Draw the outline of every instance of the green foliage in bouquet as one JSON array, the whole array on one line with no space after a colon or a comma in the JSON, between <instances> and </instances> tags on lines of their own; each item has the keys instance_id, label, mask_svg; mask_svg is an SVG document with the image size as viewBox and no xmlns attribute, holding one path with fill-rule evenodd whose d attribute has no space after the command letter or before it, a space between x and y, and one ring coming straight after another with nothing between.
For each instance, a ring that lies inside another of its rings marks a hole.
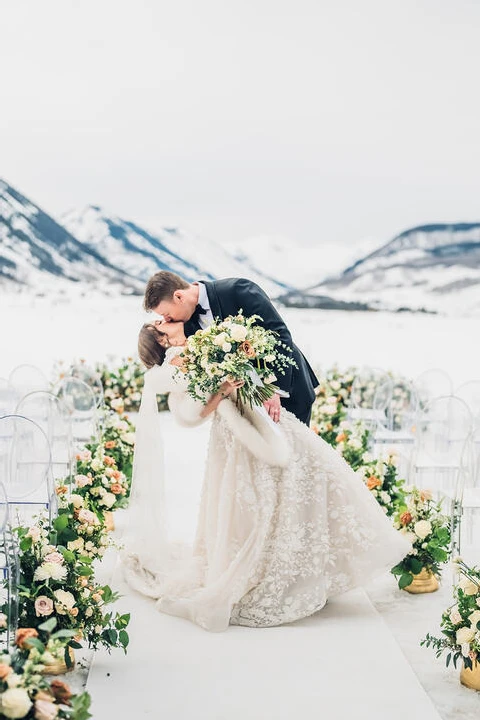
<instances>
[{"instance_id":1,"label":"green foliage in bouquet","mask_svg":"<svg viewBox=\"0 0 480 720\"><path fill-rule=\"evenodd\" d=\"M394 526L412 542L413 550L390 571L398 578L399 589L403 589L412 583L413 576L425 569L438 577L441 573L442 566L448 559L451 540L451 518L441 513L441 501L437 502L433 500L431 492L413 487L407 496L407 504L398 509L394 518Z\"/></svg>"},{"instance_id":2,"label":"green foliage in bouquet","mask_svg":"<svg viewBox=\"0 0 480 720\"><path fill-rule=\"evenodd\" d=\"M184 364L176 371L184 373L188 383L187 391L194 398L206 403L209 397L218 392L222 383L228 379L244 381L244 385L237 391L240 404L252 406L261 404L275 393L278 388L275 384L278 374L285 374L287 366L297 366L291 355L291 349L279 340L277 334L265 328L257 322L263 319L259 316L244 317L241 309L236 316L230 316L222 320L218 319L207 328L197 332L188 338L186 346L181 355Z\"/></svg>"},{"instance_id":3,"label":"green foliage in bouquet","mask_svg":"<svg viewBox=\"0 0 480 720\"><path fill-rule=\"evenodd\" d=\"M432 646L436 653L437 658L446 652L446 667L452 660L455 667L460 659L466 668L472 669L480 653L480 567L470 567L460 558L456 558L455 563L458 574L458 578L454 588L454 604L447 609L442 615L440 626L444 637L440 638L427 634L420 644L426 647Z\"/></svg>"},{"instance_id":4,"label":"green foliage in bouquet","mask_svg":"<svg viewBox=\"0 0 480 720\"><path fill-rule=\"evenodd\" d=\"M29 720L44 718L52 718L76 720L88 720L91 716L89 711L91 700L87 691L77 695L72 694L68 685L59 679L48 680L41 672L48 671L48 666L57 660L63 660L64 656L70 660L67 648L68 639L73 633L67 630L54 631L56 626L56 620L52 618L40 624L37 628L22 628L18 630L14 647L0 655L0 719L9 718L25 718Z\"/></svg>"}]
</instances>

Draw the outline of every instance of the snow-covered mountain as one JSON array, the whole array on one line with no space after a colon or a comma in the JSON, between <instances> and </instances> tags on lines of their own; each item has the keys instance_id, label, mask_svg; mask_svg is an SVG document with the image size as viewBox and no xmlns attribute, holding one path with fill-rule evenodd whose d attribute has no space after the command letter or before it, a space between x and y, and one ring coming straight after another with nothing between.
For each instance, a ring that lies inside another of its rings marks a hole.
<instances>
[{"instance_id":1,"label":"snow-covered mountain","mask_svg":"<svg viewBox=\"0 0 480 720\"><path fill-rule=\"evenodd\" d=\"M262 265L254 268L218 243L198 236L178 228L161 228L153 232L141 227L137 224L106 212L97 206L89 206L81 210L72 210L61 217L60 222L77 238L104 257L109 259L126 272L140 279L144 282L155 272L161 269L167 269L177 273L189 280L201 278L208 279L244 276L257 282L274 298L293 286L277 280L275 276L263 271Z\"/></svg>"},{"instance_id":2,"label":"snow-covered mountain","mask_svg":"<svg viewBox=\"0 0 480 720\"><path fill-rule=\"evenodd\" d=\"M373 307L397 310L401 308L446 312L454 314L480 312L480 223L458 223L454 224L435 224L416 227L403 232L386 244L347 267L344 271L310 288L306 292L309 296L324 295L350 302L365 302Z\"/></svg>"},{"instance_id":3,"label":"snow-covered mountain","mask_svg":"<svg viewBox=\"0 0 480 720\"><path fill-rule=\"evenodd\" d=\"M60 290L70 288L73 283L81 285L85 283L92 287L108 285L109 291L127 293L138 292L141 286L137 279L127 274L92 249L80 242L50 216L4 181L0 179L0 282L2 286L17 287L25 286L40 291L55 289Z\"/></svg>"}]
</instances>

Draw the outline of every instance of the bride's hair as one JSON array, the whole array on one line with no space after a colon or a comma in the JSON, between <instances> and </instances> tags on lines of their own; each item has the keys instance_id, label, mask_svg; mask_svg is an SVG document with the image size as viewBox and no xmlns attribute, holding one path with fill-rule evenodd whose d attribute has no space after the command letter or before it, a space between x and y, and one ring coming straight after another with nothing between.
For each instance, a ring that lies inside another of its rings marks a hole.
<instances>
[{"instance_id":1,"label":"bride's hair","mask_svg":"<svg viewBox=\"0 0 480 720\"><path fill-rule=\"evenodd\" d=\"M161 365L165 357L165 348L160 345L159 340L166 335L159 331L152 325L147 323L143 325L140 331L138 341L138 354L143 364L149 369L155 365Z\"/></svg>"}]
</instances>

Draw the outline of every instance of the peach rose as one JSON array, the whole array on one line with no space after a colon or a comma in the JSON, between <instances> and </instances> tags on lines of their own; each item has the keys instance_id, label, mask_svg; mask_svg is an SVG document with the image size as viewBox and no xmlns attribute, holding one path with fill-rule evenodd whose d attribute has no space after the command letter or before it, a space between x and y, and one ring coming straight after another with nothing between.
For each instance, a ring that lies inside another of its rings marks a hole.
<instances>
[{"instance_id":1,"label":"peach rose","mask_svg":"<svg viewBox=\"0 0 480 720\"><path fill-rule=\"evenodd\" d=\"M68 685L60 680L54 679L51 683L50 688L56 700L60 703L68 703L68 702L72 696L72 694Z\"/></svg>"},{"instance_id":2,"label":"peach rose","mask_svg":"<svg viewBox=\"0 0 480 720\"><path fill-rule=\"evenodd\" d=\"M339 433L336 437L336 441L337 443L344 442L346 439L346 434L344 433Z\"/></svg>"},{"instance_id":3,"label":"peach rose","mask_svg":"<svg viewBox=\"0 0 480 720\"><path fill-rule=\"evenodd\" d=\"M28 638L33 638L38 637L38 632L33 628L19 628L16 633L15 642L18 647L22 649L29 649Z\"/></svg>"},{"instance_id":4,"label":"peach rose","mask_svg":"<svg viewBox=\"0 0 480 720\"><path fill-rule=\"evenodd\" d=\"M58 564L63 564L64 560L64 559L62 554L56 551L48 553L45 557L44 556L43 562L50 562Z\"/></svg>"},{"instance_id":5,"label":"peach rose","mask_svg":"<svg viewBox=\"0 0 480 720\"><path fill-rule=\"evenodd\" d=\"M256 357L256 353L253 347L249 341L244 341L240 346L240 348L247 356L249 359Z\"/></svg>"},{"instance_id":6,"label":"peach rose","mask_svg":"<svg viewBox=\"0 0 480 720\"><path fill-rule=\"evenodd\" d=\"M104 464L108 466L112 466L115 465L115 459L110 456L105 456L104 460Z\"/></svg>"},{"instance_id":7,"label":"peach rose","mask_svg":"<svg viewBox=\"0 0 480 720\"><path fill-rule=\"evenodd\" d=\"M35 720L54 720L58 715L59 708L56 704L50 701L43 700L35 700L34 707L34 714Z\"/></svg>"},{"instance_id":8,"label":"peach rose","mask_svg":"<svg viewBox=\"0 0 480 720\"><path fill-rule=\"evenodd\" d=\"M8 665L4 663L0 663L0 680L4 681L6 677L12 672L12 668Z\"/></svg>"},{"instance_id":9,"label":"peach rose","mask_svg":"<svg viewBox=\"0 0 480 720\"><path fill-rule=\"evenodd\" d=\"M69 613L72 617L76 617L78 615L79 611L80 610L76 607L69 609Z\"/></svg>"},{"instance_id":10,"label":"peach rose","mask_svg":"<svg viewBox=\"0 0 480 720\"><path fill-rule=\"evenodd\" d=\"M420 498L422 502L424 502L432 499L432 492L429 490L420 490Z\"/></svg>"},{"instance_id":11,"label":"peach rose","mask_svg":"<svg viewBox=\"0 0 480 720\"><path fill-rule=\"evenodd\" d=\"M64 485L60 485L55 488L55 491L57 495L61 495L67 493L68 490L66 486Z\"/></svg>"},{"instance_id":12,"label":"peach rose","mask_svg":"<svg viewBox=\"0 0 480 720\"><path fill-rule=\"evenodd\" d=\"M410 512L405 512L403 513L402 513L399 519L400 519L400 524L405 525L409 524L412 520L412 516Z\"/></svg>"},{"instance_id":13,"label":"peach rose","mask_svg":"<svg viewBox=\"0 0 480 720\"><path fill-rule=\"evenodd\" d=\"M35 696L35 700L43 700L48 702L52 702L54 700L54 696L51 694L43 690L39 690L36 694Z\"/></svg>"},{"instance_id":14,"label":"peach rose","mask_svg":"<svg viewBox=\"0 0 480 720\"><path fill-rule=\"evenodd\" d=\"M104 444L105 449L112 449L116 447L116 441L114 440L109 440L111 441L106 441Z\"/></svg>"},{"instance_id":15,"label":"peach rose","mask_svg":"<svg viewBox=\"0 0 480 720\"><path fill-rule=\"evenodd\" d=\"M378 478L374 476L371 476L366 479L366 484L368 489L371 490L382 485L382 481Z\"/></svg>"},{"instance_id":16,"label":"peach rose","mask_svg":"<svg viewBox=\"0 0 480 720\"><path fill-rule=\"evenodd\" d=\"M122 487L121 485L117 483L113 483L110 488L110 490L114 495L122 494Z\"/></svg>"}]
</instances>

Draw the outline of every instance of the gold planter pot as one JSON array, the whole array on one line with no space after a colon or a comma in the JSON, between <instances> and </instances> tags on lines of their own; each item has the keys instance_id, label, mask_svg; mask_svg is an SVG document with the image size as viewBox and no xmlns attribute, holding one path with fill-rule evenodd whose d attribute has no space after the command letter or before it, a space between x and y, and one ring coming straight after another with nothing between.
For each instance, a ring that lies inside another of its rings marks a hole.
<instances>
[{"instance_id":1,"label":"gold planter pot","mask_svg":"<svg viewBox=\"0 0 480 720\"><path fill-rule=\"evenodd\" d=\"M75 666L75 657L73 649L69 646L69 654L72 661L72 664L69 668L64 660L58 660L54 663L45 666L41 673L41 674L46 675L59 675L64 674L73 670Z\"/></svg>"},{"instance_id":2,"label":"gold planter pot","mask_svg":"<svg viewBox=\"0 0 480 720\"><path fill-rule=\"evenodd\" d=\"M435 575L424 567L419 574L413 575L412 583L403 589L412 594L431 593L439 589L439 583Z\"/></svg>"},{"instance_id":3,"label":"gold planter pot","mask_svg":"<svg viewBox=\"0 0 480 720\"><path fill-rule=\"evenodd\" d=\"M105 522L105 526L108 532L113 531L115 530L114 513L110 511L106 511L104 514Z\"/></svg>"},{"instance_id":4,"label":"gold planter pot","mask_svg":"<svg viewBox=\"0 0 480 720\"><path fill-rule=\"evenodd\" d=\"M476 661L473 665L473 670L469 669L462 666L460 673L460 680L461 684L468 688L480 691L480 663Z\"/></svg>"}]
</instances>

